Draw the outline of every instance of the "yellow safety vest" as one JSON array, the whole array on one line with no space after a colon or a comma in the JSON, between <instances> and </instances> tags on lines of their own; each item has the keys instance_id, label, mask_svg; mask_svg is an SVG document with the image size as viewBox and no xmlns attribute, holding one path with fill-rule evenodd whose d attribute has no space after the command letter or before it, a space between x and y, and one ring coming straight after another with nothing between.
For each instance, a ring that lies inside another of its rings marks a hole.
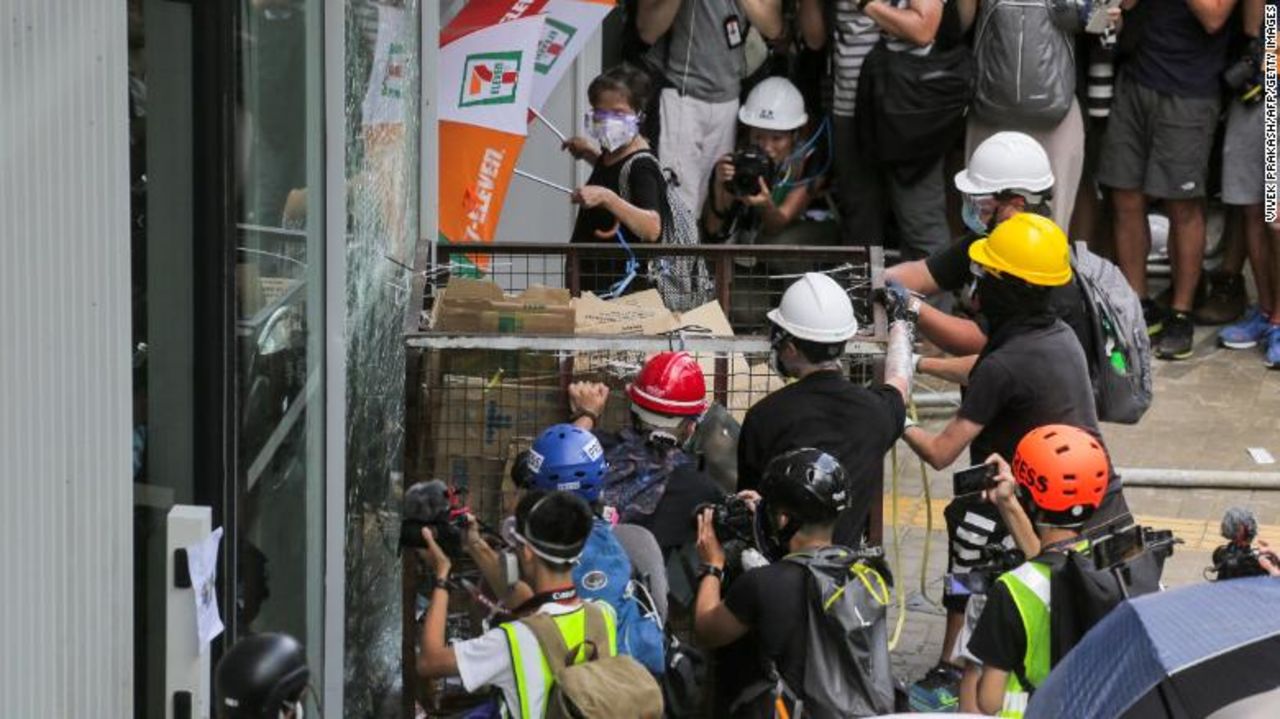
<instances>
[{"instance_id":1,"label":"yellow safety vest","mask_svg":"<svg viewBox=\"0 0 1280 719\"><path fill-rule=\"evenodd\" d=\"M522 623L514 621L501 625L508 639L519 707L506 707L508 715L526 719L541 719L545 713L547 697L553 682L553 675L534 634ZM586 630L585 613L581 606L573 611L552 616L568 648L581 647L584 641ZM612 608L605 603L593 602L603 609L609 639L608 656L615 656L617 652L617 637L616 620ZM576 662L581 663L586 655L580 652Z\"/></svg>"},{"instance_id":2,"label":"yellow safety vest","mask_svg":"<svg viewBox=\"0 0 1280 719\"><path fill-rule=\"evenodd\" d=\"M1022 718L1030 696L1029 690L1041 685L1049 674L1051 633L1050 612L1050 566L1029 560L1013 570L1002 575L997 579L1008 588L1019 613L1026 638L1026 648L1023 660L1023 675L1031 686L1024 687L1017 673L1010 672L1007 679L1003 705L998 717Z\"/></svg>"}]
</instances>

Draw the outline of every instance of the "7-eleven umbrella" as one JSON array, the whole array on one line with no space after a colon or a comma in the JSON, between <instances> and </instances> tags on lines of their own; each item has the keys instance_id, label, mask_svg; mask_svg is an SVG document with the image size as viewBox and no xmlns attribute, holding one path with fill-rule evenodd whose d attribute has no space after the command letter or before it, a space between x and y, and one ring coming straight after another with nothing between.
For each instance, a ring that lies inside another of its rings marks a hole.
<instances>
[{"instance_id":1,"label":"7-eleven umbrella","mask_svg":"<svg viewBox=\"0 0 1280 719\"><path fill-rule=\"evenodd\" d=\"M615 5L615 0L548 0L545 5L546 22L540 39L535 66L536 73L531 104L534 109L542 109L550 95L578 55Z\"/></svg>"},{"instance_id":2,"label":"7-eleven umbrella","mask_svg":"<svg viewBox=\"0 0 1280 719\"><path fill-rule=\"evenodd\" d=\"M543 15L529 15L545 3L535 0L473 0L442 32L439 64L440 240L449 243L489 243L494 236L509 183L526 136L529 105L534 83L536 54L544 23ZM487 266L487 258L473 258L480 266Z\"/></svg>"}]
</instances>

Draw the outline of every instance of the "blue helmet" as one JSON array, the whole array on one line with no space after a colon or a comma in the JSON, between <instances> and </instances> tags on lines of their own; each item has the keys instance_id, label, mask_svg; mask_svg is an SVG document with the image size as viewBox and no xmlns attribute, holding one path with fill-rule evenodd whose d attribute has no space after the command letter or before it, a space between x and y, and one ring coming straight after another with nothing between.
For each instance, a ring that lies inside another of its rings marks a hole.
<instances>
[{"instance_id":1,"label":"blue helmet","mask_svg":"<svg viewBox=\"0 0 1280 719\"><path fill-rule=\"evenodd\" d=\"M528 454L527 467L533 488L549 491L568 491L574 493L589 502L594 502L599 496L607 467L602 446L597 438L591 433L571 424L556 424L544 431L534 443Z\"/></svg>"}]
</instances>

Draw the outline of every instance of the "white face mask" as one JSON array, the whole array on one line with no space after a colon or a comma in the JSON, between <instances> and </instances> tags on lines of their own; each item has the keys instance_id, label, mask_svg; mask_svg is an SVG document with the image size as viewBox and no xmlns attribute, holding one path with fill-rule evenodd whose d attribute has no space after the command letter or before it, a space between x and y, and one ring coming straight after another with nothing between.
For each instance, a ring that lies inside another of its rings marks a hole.
<instances>
[{"instance_id":1,"label":"white face mask","mask_svg":"<svg viewBox=\"0 0 1280 719\"><path fill-rule=\"evenodd\" d=\"M634 140L639 133L639 116L634 114L622 114L607 112L594 112L587 115L587 130L589 135L599 143L604 153L613 152L627 146Z\"/></svg>"}]
</instances>

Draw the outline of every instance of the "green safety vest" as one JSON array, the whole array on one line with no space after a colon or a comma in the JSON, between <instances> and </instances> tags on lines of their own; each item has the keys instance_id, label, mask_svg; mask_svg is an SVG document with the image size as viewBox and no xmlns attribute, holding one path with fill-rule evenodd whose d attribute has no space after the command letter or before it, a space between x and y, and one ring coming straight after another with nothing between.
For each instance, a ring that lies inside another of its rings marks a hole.
<instances>
[{"instance_id":1,"label":"green safety vest","mask_svg":"<svg viewBox=\"0 0 1280 719\"><path fill-rule=\"evenodd\" d=\"M1029 560L1011 571L1000 576L997 581L1003 583L1009 591L1020 615L1026 639L1026 649L1022 664L1023 668L1022 676L1030 686L1024 686L1017 672L1010 672L1007 679L1003 707L997 716L1020 718L1025 713L1031 690L1041 685L1050 673L1051 644L1050 601L1050 566Z\"/></svg>"},{"instance_id":2,"label":"green safety vest","mask_svg":"<svg viewBox=\"0 0 1280 719\"><path fill-rule=\"evenodd\" d=\"M553 675L534 634L530 629L516 620L500 625L507 637L519 703L518 714L513 713L515 708L507 707L508 714L523 719L542 719L546 709L546 701L553 682ZM582 647L586 632L585 612L581 606L574 611L552 616L568 648ZM609 640L608 654L602 656L615 656L617 652L617 639L616 620L612 608L602 603L596 602L602 608ZM580 649L576 663L581 663L587 655Z\"/></svg>"}]
</instances>

